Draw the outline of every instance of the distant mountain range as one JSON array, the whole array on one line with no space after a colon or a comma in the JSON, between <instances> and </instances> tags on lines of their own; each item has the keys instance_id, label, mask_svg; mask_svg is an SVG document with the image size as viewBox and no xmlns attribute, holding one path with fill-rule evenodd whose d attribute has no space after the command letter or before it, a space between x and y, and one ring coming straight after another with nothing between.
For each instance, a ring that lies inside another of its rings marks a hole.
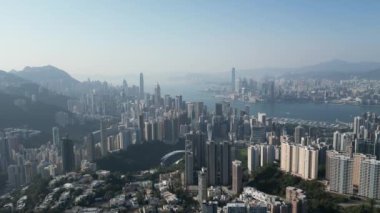
<instances>
[{"instance_id":1,"label":"distant mountain range","mask_svg":"<svg viewBox=\"0 0 380 213\"><path fill-rule=\"evenodd\" d=\"M358 62L354 63L341 60L333 60L330 61L314 65L294 69L287 72L283 76L287 78L315 78L319 79L324 78L339 80L348 79L355 77L363 79L380 79L380 63L376 62Z\"/></svg>"},{"instance_id":2,"label":"distant mountain range","mask_svg":"<svg viewBox=\"0 0 380 213\"><path fill-rule=\"evenodd\" d=\"M68 95L70 89L79 87L81 82L72 77L66 72L56 67L49 65L45 66L37 67L31 67L27 66L22 70L18 71L14 70L11 70L10 73L17 76L42 86L53 91L63 94Z\"/></svg>"},{"instance_id":3,"label":"distant mountain range","mask_svg":"<svg viewBox=\"0 0 380 213\"><path fill-rule=\"evenodd\" d=\"M296 79L299 78L315 78L319 79L323 78L336 79L349 79L354 77L366 79L380 79L380 62L349 62L341 60L332 60L320 63L314 65L290 68L272 68L240 69L236 66L236 77L243 77L255 78L255 79L279 77ZM219 72L197 72L189 73L177 78L181 80L185 80L188 79L203 82L207 81L220 82L220 81L229 82L231 78L230 69L229 71Z\"/></svg>"},{"instance_id":4,"label":"distant mountain range","mask_svg":"<svg viewBox=\"0 0 380 213\"><path fill-rule=\"evenodd\" d=\"M44 143L51 139L51 128L54 126L59 126L56 120L57 113L65 112L69 117L71 124L65 127L61 127L61 133L70 132L71 138L80 139L84 134L94 130L97 126L97 123L91 122L92 123L86 122L84 123L71 113L67 111L67 103L68 97L48 89L37 83L19 76L12 72L0 71L0 129L11 127L18 128L29 128L43 131L41 135L37 137L32 137L32 141L28 141L28 146L38 146L42 143ZM50 75L51 78L60 78L56 75ZM37 71L42 79L44 75ZM51 72L46 70L43 72Z\"/></svg>"}]
</instances>

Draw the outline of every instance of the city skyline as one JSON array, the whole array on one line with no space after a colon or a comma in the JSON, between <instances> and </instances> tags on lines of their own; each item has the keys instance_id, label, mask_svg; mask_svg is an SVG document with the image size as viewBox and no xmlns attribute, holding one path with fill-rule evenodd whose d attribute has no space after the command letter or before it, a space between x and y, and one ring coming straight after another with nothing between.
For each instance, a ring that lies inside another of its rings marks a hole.
<instances>
[{"instance_id":1,"label":"city skyline","mask_svg":"<svg viewBox=\"0 0 380 213\"><path fill-rule=\"evenodd\" d=\"M270 1L261 2L257 1L249 2L238 1L232 2L177 2L165 1L161 2L145 1L137 3L132 1L107 3L99 2L49 2L33 3L22 2L8 2L0 8L3 33L0 42L3 50L0 56L3 60L0 66L2 70L21 69L26 66L39 66L50 64L66 70L75 77L100 75L106 71L110 75L116 75L143 72L152 75L173 72L179 73L190 72L215 72L226 71L235 66L241 69L253 69L265 67L294 67L308 65L334 59L341 59L351 61L378 61L380 43L376 37L379 33L377 26L379 3L371 1L360 2L354 1L321 1L315 2L297 1L290 3L285 3Z\"/></svg>"}]
</instances>

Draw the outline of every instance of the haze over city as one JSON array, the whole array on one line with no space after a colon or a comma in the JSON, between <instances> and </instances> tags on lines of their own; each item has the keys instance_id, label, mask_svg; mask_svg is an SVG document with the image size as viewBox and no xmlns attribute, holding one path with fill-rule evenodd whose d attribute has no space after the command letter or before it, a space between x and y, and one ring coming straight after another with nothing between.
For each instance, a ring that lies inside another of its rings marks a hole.
<instances>
[{"instance_id":1,"label":"haze over city","mask_svg":"<svg viewBox=\"0 0 380 213\"><path fill-rule=\"evenodd\" d=\"M84 81L88 77L97 79L132 75L139 72L157 76L166 73L211 72L224 72L233 67L240 69L251 69L271 67L288 68L315 64L335 59L339 59L352 62L369 61L379 61L380 49L379 35L380 3L375 1L228 1L142 1L42 1L35 2L27 1L3 1L0 11L1 40L0 69L8 71L13 69L20 70L27 66L39 66L51 64Z\"/></svg>"},{"instance_id":2,"label":"haze over city","mask_svg":"<svg viewBox=\"0 0 380 213\"><path fill-rule=\"evenodd\" d=\"M85 213L125 212L138 213L371 213L380 211L380 1L308 1L236 0L230 1L130 0L4 1L0 3L0 212L62 212Z\"/></svg>"}]
</instances>

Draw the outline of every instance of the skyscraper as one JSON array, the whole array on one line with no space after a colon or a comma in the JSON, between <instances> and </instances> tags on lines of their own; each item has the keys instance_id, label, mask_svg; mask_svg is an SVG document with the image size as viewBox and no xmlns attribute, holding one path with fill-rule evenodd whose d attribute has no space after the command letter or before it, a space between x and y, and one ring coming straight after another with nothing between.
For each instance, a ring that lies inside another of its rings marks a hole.
<instances>
[{"instance_id":1,"label":"skyscraper","mask_svg":"<svg viewBox=\"0 0 380 213\"><path fill-rule=\"evenodd\" d=\"M239 194L241 192L242 188L242 168L241 161L236 160L232 162L232 190L235 194Z\"/></svg>"},{"instance_id":2,"label":"skyscraper","mask_svg":"<svg viewBox=\"0 0 380 213\"><path fill-rule=\"evenodd\" d=\"M140 88L139 86L140 92L139 90L140 99L144 99L144 82L143 73L140 73Z\"/></svg>"},{"instance_id":3,"label":"skyscraper","mask_svg":"<svg viewBox=\"0 0 380 213\"><path fill-rule=\"evenodd\" d=\"M59 133L59 128L57 127L53 127L52 129L52 133L53 143L56 147L60 148L59 144L60 140Z\"/></svg>"},{"instance_id":4,"label":"skyscraper","mask_svg":"<svg viewBox=\"0 0 380 213\"><path fill-rule=\"evenodd\" d=\"M339 131L335 131L333 135L333 149L337 151L340 151L341 143L341 133Z\"/></svg>"},{"instance_id":5,"label":"skyscraper","mask_svg":"<svg viewBox=\"0 0 380 213\"><path fill-rule=\"evenodd\" d=\"M87 160L91 162L95 160L95 147L94 138L92 133L89 134L89 135L85 137L86 151L87 156Z\"/></svg>"},{"instance_id":6,"label":"skyscraper","mask_svg":"<svg viewBox=\"0 0 380 213\"><path fill-rule=\"evenodd\" d=\"M360 153L356 153L354 154L353 155L353 161L354 159L353 167L353 171L352 184L357 187L359 186L360 182L360 174L361 166L363 161L369 159L376 159L376 156L372 155L368 155Z\"/></svg>"},{"instance_id":7,"label":"skyscraper","mask_svg":"<svg viewBox=\"0 0 380 213\"><path fill-rule=\"evenodd\" d=\"M205 199L206 201L207 199L207 175L207 169L205 168L203 168L199 171L198 176L198 200L201 205Z\"/></svg>"},{"instance_id":8,"label":"skyscraper","mask_svg":"<svg viewBox=\"0 0 380 213\"><path fill-rule=\"evenodd\" d=\"M354 134L356 134L359 139L360 136L360 126L362 126L364 122L363 118L359 116L355 116L357 117L354 117L353 130Z\"/></svg>"},{"instance_id":9,"label":"skyscraper","mask_svg":"<svg viewBox=\"0 0 380 213\"><path fill-rule=\"evenodd\" d=\"M216 181L216 177L217 173L216 168L216 143L213 141L208 141L206 145L207 166L208 180L208 184L212 186L215 186L217 182Z\"/></svg>"},{"instance_id":10,"label":"skyscraper","mask_svg":"<svg viewBox=\"0 0 380 213\"><path fill-rule=\"evenodd\" d=\"M75 165L75 159L73 147L73 141L67 138L63 138L62 141L62 158L63 172L65 173L69 172L73 170Z\"/></svg>"},{"instance_id":11,"label":"skyscraper","mask_svg":"<svg viewBox=\"0 0 380 213\"><path fill-rule=\"evenodd\" d=\"M104 126L103 121L104 120L100 120L100 138L101 152L102 156L106 156L108 153L108 144L106 138Z\"/></svg>"},{"instance_id":12,"label":"skyscraper","mask_svg":"<svg viewBox=\"0 0 380 213\"><path fill-rule=\"evenodd\" d=\"M286 142L281 142L281 158L280 167L283 171L292 173L294 175L302 177L304 179L316 179L318 175L318 154L319 156L318 150L312 147L299 145L300 144L290 144Z\"/></svg>"},{"instance_id":13,"label":"skyscraper","mask_svg":"<svg viewBox=\"0 0 380 213\"><path fill-rule=\"evenodd\" d=\"M294 139L295 143L300 144L301 142L301 138L305 136L305 129L301 126L300 125L296 127L295 130L294 135Z\"/></svg>"},{"instance_id":14,"label":"skyscraper","mask_svg":"<svg viewBox=\"0 0 380 213\"><path fill-rule=\"evenodd\" d=\"M358 195L362 196L375 199L379 199L380 197L380 161L373 159L368 159L363 161L362 161L361 165L360 174L360 182Z\"/></svg>"},{"instance_id":15,"label":"skyscraper","mask_svg":"<svg viewBox=\"0 0 380 213\"><path fill-rule=\"evenodd\" d=\"M158 107L161 105L161 91L160 86L157 82L157 84L155 88L154 100L154 104L157 108Z\"/></svg>"},{"instance_id":16,"label":"skyscraper","mask_svg":"<svg viewBox=\"0 0 380 213\"><path fill-rule=\"evenodd\" d=\"M329 155L328 154L329 161L328 159L329 165L328 167L329 171L330 190L336 192L346 194L352 194L353 192L353 186L352 182L353 172L353 167L354 163L353 159L348 156L347 156L337 153Z\"/></svg>"},{"instance_id":17,"label":"skyscraper","mask_svg":"<svg viewBox=\"0 0 380 213\"><path fill-rule=\"evenodd\" d=\"M231 75L231 91L234 92L235 92L235 88L236 76L235 68L232 68Z\"/></svg>"},{"instance_id":18,"label":"skyscraper","mask_svg":"<svg viewBox=\"0 0 380 213\"><path fill-rule=\"evenodd\" d=\"M249 146L248 149L248 168L249 172L253 172L257 170L260 166L260 148L257 146Z\"/></svg>"},{"instance_id":19,"label":"skyscraper","mask_svg":"<svg viewBox=\"0 0 380 213\"><path fill-rule=\"evenodd\" d=\"M190 141L186 141L185 156L185 167L184 178L185 186L192 185L194 184L194 177L193 179L194 171L194 161L192 149L192 142Z\"/></svg>"}]
</instances>

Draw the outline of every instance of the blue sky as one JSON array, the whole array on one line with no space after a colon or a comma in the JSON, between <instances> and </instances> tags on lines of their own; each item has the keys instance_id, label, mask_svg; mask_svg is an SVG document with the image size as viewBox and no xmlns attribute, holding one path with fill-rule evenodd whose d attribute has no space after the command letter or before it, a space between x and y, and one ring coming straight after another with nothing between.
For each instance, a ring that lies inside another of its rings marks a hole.
<instances>
[{"instance_id":1,"label":"blue sky","mask_svg":"<svg viewBox=\"0 0 380 213\"><path fill-rule=\"evenodd\" d=\"M176 72L219 72L228 70L233 66L242 69L248 69L266 67L292 67L312 64L333 59L340 59L352 61L380 61L380 1L321 0L289 1L243 1L235 0L227 1L167 0L112 1L114 0L92 1L88 0L42 1L1 1L0 14L0 70L21 69L25 66L37 66L49 64L62 68L74 76L119 75L142 72L153 74Z\"/></svg>"}]
</instances>

